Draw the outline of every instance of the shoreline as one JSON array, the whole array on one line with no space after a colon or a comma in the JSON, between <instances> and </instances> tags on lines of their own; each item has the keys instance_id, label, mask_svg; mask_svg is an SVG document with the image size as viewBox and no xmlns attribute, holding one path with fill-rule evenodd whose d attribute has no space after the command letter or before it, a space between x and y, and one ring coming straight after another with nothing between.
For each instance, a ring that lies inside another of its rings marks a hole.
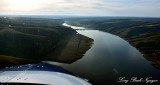
<instances>
[{"instance_id":1,"label":"shoreline","mask_svg":"<svg viewBox=\"0 0 160 85\"><path fill-rule=\"evenodd\" d=\"M59 44L60 48L59 51L55 51L55 55L59 56L56 58L57 61L70 64L71 63L72 63L83 57L83 56L91 47L93 41L94 40L80 34L74 34L76 35L72 35L72 36L68 41L64 39L61 44L60 42ZM62 45L63 44L65 45Z\"/></svg>"},{"instance_id":2,"label":"shoreline","mask_svg":"<svg viewBox=\"0 0 160 85\"><path fill-rule=\"evenodd\" d=\"M147 34L142 34L144 33L138 34L141 36L137 36L133 38L132 37L128 37L128 34L124 35L123 33L115 31L107 31L99 29L95 27L94 28L94 24L93 27L91 23L91 25L85 25L81 24L77 25L71 22L69 23L72 24L76 26L80 26L81 25L82 27L89 28L89 29L92 28L96 30L96 29L100 31L107 32L118 36L125 40L138 50L144 55L143 57L147 60L151 62L152 65L158 69L160 69L160 45L158 45L158 41L160 44L160 38L159 40L160 34L160 33L157 32L157 33L152 32Z\"/></svg>"}]
</instances>

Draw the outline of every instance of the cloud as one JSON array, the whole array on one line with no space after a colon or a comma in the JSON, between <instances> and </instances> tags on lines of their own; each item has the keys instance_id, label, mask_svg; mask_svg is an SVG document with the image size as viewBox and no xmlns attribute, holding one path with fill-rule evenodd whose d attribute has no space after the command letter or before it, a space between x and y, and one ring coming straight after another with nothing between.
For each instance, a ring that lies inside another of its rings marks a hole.
<instances>
[{"instance_id":1,"label":"cloud","mask_svg":"<svg viewBox=\"0 0 160 85\"><path fill-rule=\"evenodd\" d=\"M5 13L5 12L9 13L11 12L17 14L15 13L26 14L42 14L61 15L76 15L99 16L151 16L160 17L160 0L24 0L27 1L34 2L33 6L28 7L28 6L26 3L23 7L22 5L21 7L17 5L17 8L12 5L10 5L3 0L0 0L0 13ZM14 0L9 0L12 1L16 1Z\"/></svg>"}]
</instances>

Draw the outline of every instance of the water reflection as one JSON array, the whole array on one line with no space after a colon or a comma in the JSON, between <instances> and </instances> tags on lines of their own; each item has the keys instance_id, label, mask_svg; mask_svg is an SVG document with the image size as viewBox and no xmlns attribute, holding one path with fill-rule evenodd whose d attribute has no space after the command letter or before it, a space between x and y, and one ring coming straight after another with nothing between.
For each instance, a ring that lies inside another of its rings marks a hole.
<instances>
[{"instance_id":1,"label":"water reflection","mask_svg":"<svg viewBox=\"0 0 160 85\"><path fill-rule=\"evenodd\" d=\"M108 82L115 82L119 79L118 78L123 76L128 77L147 77L151 76L155 78L160 78L156 75L160 75L160 71L156 69L151 65L150 66L150 62L143 58L143 56L138 50L133 47L127 42L121 38L117 36L107 33L96 30L87 30L83 31L76 31L79 33L86 36L91 38L94 39L94 43L90 49L84 54L83 58L71 64L66 64L51 62L50 63L56 64L82 77L92 80L93 83L98 84L104 84ZM72 26L71 27L75 29L78 27Z\"/></svg>"}]
</instances>

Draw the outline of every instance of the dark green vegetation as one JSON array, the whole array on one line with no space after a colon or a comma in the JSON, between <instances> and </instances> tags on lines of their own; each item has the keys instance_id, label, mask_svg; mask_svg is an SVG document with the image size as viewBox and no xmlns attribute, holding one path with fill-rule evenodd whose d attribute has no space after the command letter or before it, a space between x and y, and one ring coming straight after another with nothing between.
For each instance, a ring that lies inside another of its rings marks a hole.
<instances>
[{"instance_id":1,"label":"dark green vegetation","mask_svg":"<svg viewBox=\"0 0 160 85\"><path fill-rule=\"evenodd\" d=\"M42 61L48 60L51 61L59 61L67 63L71 63L82 57L85 52L90 48L90 45L92 41L91 39L78 34L77 33L76 31L71 28L60 25L64 22L62 20L54 19L45 19L35 18L15 17L0 17L0 64L6 66L11 65L15 65L28 63ZM75 43L79 43L79 39L76 39L77 37L78 36L82 37L82 42L80 42L81 46L80 47L76 46L68 45L68 43L74 43L73 45L77 45ZM63 48L64 49L71 52L64 52ZM83 44L87 44L84 48ZM61 53L63 53L63 56L61 56ZM75 39L74 41L70 39ZM78 49L78 52L77 50L73 49Z\"/></svg>"},{"instance_id":2,"label":"dark green vegetation","mask_svg":"<svg viewBox=\"0 0 160 85\"><path fill-rule=\"evenodd\" d=\"M150 61L151 61L152 64L158 68L160 68L160 19L156 18L89 18L87 19L71 19L67 21L67 23L73 25L87 27L85 28L92 29L100 30L102 31L111 33L119 36L125 39L131 43L134 46L138 49L143 53L145 58Z\"/></svg>"}]
</instances>

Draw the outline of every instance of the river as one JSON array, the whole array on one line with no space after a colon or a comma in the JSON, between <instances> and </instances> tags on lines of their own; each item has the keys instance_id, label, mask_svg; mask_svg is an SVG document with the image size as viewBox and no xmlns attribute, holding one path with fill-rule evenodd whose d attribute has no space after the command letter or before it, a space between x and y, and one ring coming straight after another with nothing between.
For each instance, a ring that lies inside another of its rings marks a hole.
<instances>
[{"instance_id":1,"label":"river","mask_svg":"<svg viewBox=\"0 0 160 85\"><path fill-rule=\"evenodd\" d=\"M83 58L82 58L71 64L67 64L51 62L49 63L55 64L64 68L75 74L80 77L88 79L91 83L98 85L113 83L117 82L118 81L120 77L125 77L128 79L132 78L133 77L142 78L144 79L148 77L151 77L158 80L160 77L157 75L160 75L160 70L157 69L151 65L149 61L147 61L139 51L135 48L131 46L128 42L121 38L115 35L97 30L78 30L80 31L76 31L79 33L90 38L94 39L94 41L92 47L84 54ZM83 27L78 27L69 25L65 23L62 25L70 27L74 29L86 29Z\"/></svg>"}]
</instances>

